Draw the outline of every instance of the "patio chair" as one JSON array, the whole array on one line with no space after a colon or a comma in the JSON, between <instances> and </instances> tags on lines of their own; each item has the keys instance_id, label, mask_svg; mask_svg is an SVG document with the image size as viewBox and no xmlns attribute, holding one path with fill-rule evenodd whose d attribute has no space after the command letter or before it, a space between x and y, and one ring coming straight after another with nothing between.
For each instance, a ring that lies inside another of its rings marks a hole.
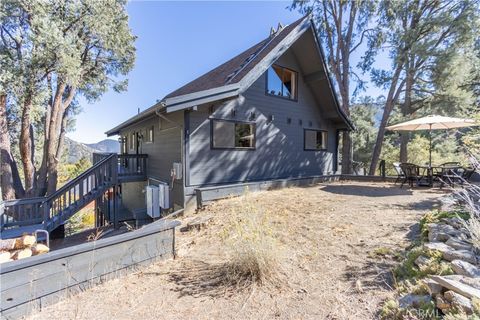
<instances>
[{"instance_id":1,"label":"patio chair","mask_svg":"<svg viewBox=\"0 0 480 320\"><path fill-rule=\"evenodd\" d=\"M441 171L439 172L440 188L447 184L452 187L454 187L456 182L462 183L464 174L466 170L462 168L460 162L448 162L440 165ZM471 172L470 176L474 174Z\"/></svg>"},{"instance_id":2,"label":"patio chair","mask_svg":"<svg viewBox=\"0 0 480 320\"><path fill-rule=\"evenodd\" d=\"M462 174L462 178L461 183L463 184L465 182L469 182L471 178L475 172L476 171L475 168L467 167L469 168L464 168Z\"/></svg>"},{"instance_id":3,"label":"patio chair","mask_svg":"<svg viewBox=\"0 0 480 320\"><path fill-rule=\"evenodd\" d=\"M400 165L402 164L398 162L395 162L394 161L393 166L397 174L397 177L394 184L398 183L401 180L405 178L405 175Z\"/></svg>"},{"instance_id":4,"label":"patio chair","mask_svg":"<svg viewBox=\"0 0 480 320\"><path fill-rule=\"evenodd\" d=\"M402 181L401 188L402 188L405 183L408 183L410 187L414 187L413 186L414 181L417 186L418 186L423 177L423 176L419 175L419 168L417 165L410 163L402 163L401 162L400 167L404 174L404 180Z\"/></svg>"}]
</instances>

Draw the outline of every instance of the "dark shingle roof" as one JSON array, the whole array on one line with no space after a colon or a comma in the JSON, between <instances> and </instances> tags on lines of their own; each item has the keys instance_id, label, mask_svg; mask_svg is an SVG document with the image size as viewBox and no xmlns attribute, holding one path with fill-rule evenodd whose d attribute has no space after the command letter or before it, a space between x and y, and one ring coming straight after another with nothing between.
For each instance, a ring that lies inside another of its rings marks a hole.
<instances>
[{"instance_id":1,"label":"dark shingle roof","mask_svg":"<svg viewBox=\"0 0 480 320\"><path fill-rule=\"evenodd\" d=\"M303 17L293 23L283 28L280 32L263 40L226 62L185 85L167 95L165 99L223 86L229 84L233 84L237 83L251 70L293 30L297 26L307 17Z\"/></svg>"}]
</instances>

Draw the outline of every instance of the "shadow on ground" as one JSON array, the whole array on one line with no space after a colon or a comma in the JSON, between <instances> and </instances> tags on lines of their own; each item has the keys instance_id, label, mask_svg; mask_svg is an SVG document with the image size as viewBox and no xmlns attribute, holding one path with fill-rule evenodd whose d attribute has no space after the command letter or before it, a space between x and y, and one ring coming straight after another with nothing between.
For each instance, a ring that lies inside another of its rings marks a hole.
<instances>
[{"instance_id":1,"label":"shadow on ground","mask_svg":"<svg viewBox=\"0 0 480 320\"><path fill-rule=\"evenodd\" d=\"M410 190L406 189L402 189L398 187L394 186L377 186L379 187L356 185L327 185L320 188L323 191L336 194L351 195L355 196L378 197L400 196L407 195L411 195L414 193Z\"/></svg>"},{"instance_id":2,"label":"shadow on ground","mask_svg":"<svg viewBox=\"0 0 480 320\"><path fill-rule=\"evenodd\" d=\"M180 297L186 296L201 297L208 297L215 298L229 296L242 289L245 289L228 280L227 273L227 265L224 263L208 263L203 261L196 260L182 264L182 266L168 274L168 279L176 285L174 291L179 293Z\"/></svg>"}]
</instances>

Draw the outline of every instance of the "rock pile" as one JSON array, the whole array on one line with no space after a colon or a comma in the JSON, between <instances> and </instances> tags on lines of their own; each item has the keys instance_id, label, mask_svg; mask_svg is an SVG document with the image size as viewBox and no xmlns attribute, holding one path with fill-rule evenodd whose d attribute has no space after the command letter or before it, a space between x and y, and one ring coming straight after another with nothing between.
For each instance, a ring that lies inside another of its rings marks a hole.
<instances>
[{"instance_id":1,"label":"rock pile","mask_svg":"<svg viewBox=\"0 0 480 320\"><path fill-rule=\"evenodd\" d=\"M37 243L36 237L31 235L24 235L20 238L8 239L0 239L0 263L12 261L21 259L49 252L49 248L43 244Z\"/></svg>"},{"instance_id":2,"label":"rock pile","mask_svg":"<svg viewBox=\"0 0 480 320\"><path fill-rule=\"evenodd\" d=\"M431 223L427 225L429 242L424 243L424 249L440 252L443 260L448 262L455 275L433 275L422 280L428 289L430 296L415 295L410 294L399 299L399 301L414 307L416 302L434 301L437 308L446 313L454 310L463 312L470 316L474 311L472 304L473 299L480 299L480 257L477 250L473 246L470 240L469 232L464 228L461 218L445 218L437 223ZM429 259L423 256L419 256L415 261L415 264L420 267Z\"/></svg>"}]
</instances>

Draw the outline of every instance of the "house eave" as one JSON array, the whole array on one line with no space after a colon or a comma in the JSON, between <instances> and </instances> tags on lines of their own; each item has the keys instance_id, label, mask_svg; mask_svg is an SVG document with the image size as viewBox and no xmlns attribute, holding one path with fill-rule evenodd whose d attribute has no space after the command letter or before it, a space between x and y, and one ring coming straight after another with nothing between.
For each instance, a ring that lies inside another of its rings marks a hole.
<instances>
[{"instance_id":1,"label":"house eave","mask_svg":"<svg viewBox=\"0 0 480 320\"><path fill-rule=\"evenodd\" d=\"M233 84L206 90L200 91L180 96L165 99L163 102L166 107L166 112L169 113L190 108L194 106L207 103L235 97L239 95L239 84Z\"/></svg>"},{"instance_id":2,"label":"house eave","mask_svg":"<svg viewBox=\"0 0 480 320\"><path fill-rule=\"evenodd\" d=\"M113 128L104 133L108 136L110 136L119 134L121 130L129 126L155 114L156 111L165 111L166 113L170 113L190 108L194 106L230 98L238 96L239 92L239 84L233 84L202 91L200 91L189 94L164 99L151 107L134 116Z\"/></svg>"}]
</instances>

